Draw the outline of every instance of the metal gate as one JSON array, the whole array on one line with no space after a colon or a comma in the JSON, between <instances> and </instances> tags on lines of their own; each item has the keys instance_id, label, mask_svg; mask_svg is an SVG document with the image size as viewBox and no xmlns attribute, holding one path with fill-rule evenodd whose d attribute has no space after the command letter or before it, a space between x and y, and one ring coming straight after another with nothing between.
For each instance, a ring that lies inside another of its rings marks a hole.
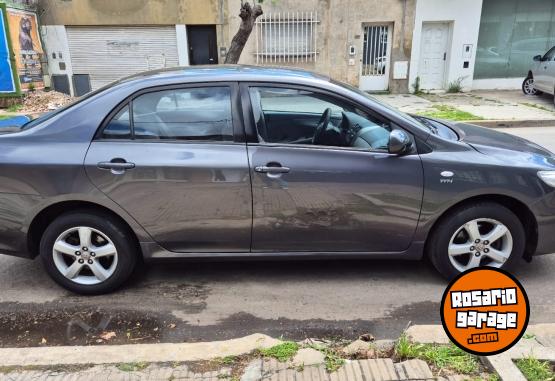
<instances>
[{"instance_id":1,"label":"metal gate","mask_svg":"<svg viewBox=\"0 0 555 381\"><path fill-rule=\"evenodd\" d=\"M391 46L391 25L368 25L364 27L364 35L361 65L360 86L361 90L369 90L380 91L388 89L389 81L390 60Z\"/></svg>"},{"instance_id":2,"label":"metal gate","mask_svg":"<svg viewBox=\"0 0 555 381\"><path fill-rule=\"evenodd\" d=\"M93 90L121 78L138 72L155 69L178 66L177 40L175 27L122 27L98 26L94 27L66 27L72 67L74 74L89 74L91 85Z\"/></svg>"}]
</instances>

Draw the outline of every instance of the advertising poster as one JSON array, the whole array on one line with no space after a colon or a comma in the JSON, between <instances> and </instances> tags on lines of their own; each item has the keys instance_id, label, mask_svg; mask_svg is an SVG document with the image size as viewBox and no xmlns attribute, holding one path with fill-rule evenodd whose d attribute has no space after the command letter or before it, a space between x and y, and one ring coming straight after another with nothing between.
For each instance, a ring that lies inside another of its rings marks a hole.
<instances>
[{"instance_id":1,"label":"advertising poster","mask_svg":"<svg viewBox=\"0 0 555 381\"><path fill-rule=\"evenodd\" d=\"M10 53L7 34L7 29L5 23L5 8L0 7L0 93L15 93L17 89L14 80L11 62L10 59Z\"/></svg>"},{"instance_id":2,"label":"advertising poster","mask_svg":"<svg viewBox=\"0 0 555 381\"><path fill-rule=\"evenodd\" d=\"M28 89L31 82L35 88L44 88L42 73L41 58L43 51L38 33L38 24L36 14L24 10L8 9L8 16L10 33L13 49L16 59L16 65L22 89Z\"/></svg>"}]
</instances>

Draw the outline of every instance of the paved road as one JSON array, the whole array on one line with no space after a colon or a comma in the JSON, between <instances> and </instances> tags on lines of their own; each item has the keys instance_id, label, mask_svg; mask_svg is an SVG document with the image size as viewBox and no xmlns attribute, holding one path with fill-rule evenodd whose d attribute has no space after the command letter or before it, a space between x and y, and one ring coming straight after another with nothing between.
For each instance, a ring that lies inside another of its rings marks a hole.
<instances>
[{"instance_id":1,"label":"paved road","mask_svg":"<svg viewBox=\"0 0 555 381\"><path fill-rule=\"evenodd\" d=\"M426 262L417 263L393 261L257 262L184 262L154 265L136 277L124 290L108 296L80 297L69 294L57 286L44 274L40 262L0 256L0 346L34 346L43 343L56 345L94 343L100 342L99 331L108 330L117 333L108 343L212 340L236 337L256 332L292 338L323 336L350 338L369 331L378 337L394 337L409 323L439 323L438 303L446 283ZM532 305L532 323L555 322L555 255L537 258L530 264L522 263L516 274L527 289ZM555 152L555 128L540 128L512 129L508 131L534 140Z\"/></svg>"}]
</instances>

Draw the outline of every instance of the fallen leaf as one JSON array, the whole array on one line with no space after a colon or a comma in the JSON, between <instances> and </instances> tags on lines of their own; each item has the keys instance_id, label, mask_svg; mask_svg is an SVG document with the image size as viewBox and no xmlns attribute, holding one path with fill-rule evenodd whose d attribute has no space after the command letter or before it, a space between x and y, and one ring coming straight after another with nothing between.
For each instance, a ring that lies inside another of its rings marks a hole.
<instances>
[{"instance_id":1,"label":"fallen leaf","mask_svg":"<svg viewBox=\"0 0 555 381\"><path fill-rule=\"evenodd\" d=\"M106 341L107 341L115 337L116 337L116 333L112 331L104 331L100 336L100 338Z\"/></svg>"},{"instance_id":2,"label":"fallen leaf","mask_svg":"<svg viewBox=\"0 0 555 381\"><path fill-rule=\"evenodd\" d=\"M172 324L169 325L169 328L173 329L174 327L175 329L176 325L172 323Z\"/></svg>"}]
</instances>

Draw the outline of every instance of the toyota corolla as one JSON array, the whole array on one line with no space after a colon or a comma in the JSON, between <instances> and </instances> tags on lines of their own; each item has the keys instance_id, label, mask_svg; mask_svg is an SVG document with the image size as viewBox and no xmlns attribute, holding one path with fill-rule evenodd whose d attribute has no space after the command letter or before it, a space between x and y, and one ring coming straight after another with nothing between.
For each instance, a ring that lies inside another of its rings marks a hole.
<instances>
[{"instance_id":1,"label":"toyota corolla","mask_svg":"<svg viewBox=\"0 0 555 381\"><path fill-rule=\"evenodd\" d=\"M526 140L484 128L407 115L387 107L361 91L309 72L285 69L236 66L211 66L150 72L127 78L93 92L68 106L0 134L0 253L33 259L40 256L46 270L56 282L77 293L92 294L112 291L126 281L140 260L225 257L240 259L261 257L339 259L366 257L417 260L426 256L447 279L474 267L489 266L507 269L538 254L555 252L555 160L551 152Z\"/></svg>"}]
</instances>

